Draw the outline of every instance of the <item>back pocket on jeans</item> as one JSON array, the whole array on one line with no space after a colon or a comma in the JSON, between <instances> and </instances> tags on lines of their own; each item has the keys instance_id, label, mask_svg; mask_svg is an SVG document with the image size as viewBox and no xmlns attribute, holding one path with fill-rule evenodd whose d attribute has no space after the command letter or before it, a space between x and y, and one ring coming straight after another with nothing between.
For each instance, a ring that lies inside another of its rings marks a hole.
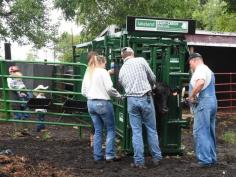
<instances>
[{"instance_id":1,"label":"back pocket on jeans","mask_svg":"<svg viewBox=\"0 0 236 177\"><path fill-rule=\"evenodd\" d=\"M97 108L96 112L99 114L105 114L107 111L107 106L106 105L108 104L104 103L98 103L96 105L96 110Z\"/></svg>"}]
</instances>

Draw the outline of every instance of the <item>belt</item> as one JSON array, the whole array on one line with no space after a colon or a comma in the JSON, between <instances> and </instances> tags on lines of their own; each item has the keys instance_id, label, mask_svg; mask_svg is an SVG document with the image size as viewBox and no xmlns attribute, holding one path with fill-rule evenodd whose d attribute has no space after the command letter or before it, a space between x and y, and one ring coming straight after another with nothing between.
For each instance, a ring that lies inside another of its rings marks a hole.
<instances>
[{"instance_id":1,"label":"belt","mask_svg":"<svg viewBox=\"0 0 236 177\"><path fill-rule=\"evenodd\" d=\"M90 99L88 100L97 101L110 101L112 100L99 99Z\"/></svg>"},{"instance_id":2,"label":"belt","mask_svg":"<svg viewBox=\"0 0 236 177\"><path fill-rule=\"evenodd\" d=\"M152 96L152 91L147 91L149 92L147 92L142 96Z\"/></svg>"}]
</instances>

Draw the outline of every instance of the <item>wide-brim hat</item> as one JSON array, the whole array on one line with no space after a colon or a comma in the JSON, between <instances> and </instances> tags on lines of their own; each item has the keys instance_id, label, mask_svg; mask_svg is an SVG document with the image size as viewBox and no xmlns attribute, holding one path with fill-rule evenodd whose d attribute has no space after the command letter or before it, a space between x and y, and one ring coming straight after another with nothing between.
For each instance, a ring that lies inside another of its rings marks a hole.
<instances>
[{"instance_id":1,"label":"wide-brim hat","mask_svg":"<svg viewBox=\"0 0 236 177\"><path fill-rule=\"evenodd\" d=\"M47 90L48 88L48 86L38 85L34 90L34 91L41 90Z\"/></svg>"},{"instance_id":2,"label":"wide-brim hat","mask_svg":"<svg viewBox=\"0 0 236 177\"><path fill-rule=\"evenodd\" d=\"M49 86L38 85L33 91L33 95L36 96L40 93L38 92L34 92L36 91L43 90L47 90Z\"/></svg>"}]
</instances>

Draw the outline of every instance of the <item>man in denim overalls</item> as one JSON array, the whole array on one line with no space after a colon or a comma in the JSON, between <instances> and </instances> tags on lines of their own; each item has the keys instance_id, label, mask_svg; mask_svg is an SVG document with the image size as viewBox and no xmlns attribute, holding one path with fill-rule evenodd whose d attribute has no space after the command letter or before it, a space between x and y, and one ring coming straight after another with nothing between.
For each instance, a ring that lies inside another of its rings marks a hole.
<instances>
[{"instance_id":1,"label":"man in denim overalls","mask_svg":"<svg viewBox=\"0 0 236 177\"><path fill-rule=\"evenodd\" d=\"M202 56L198 53L192 53L189 58L189 62L190 68L193 74L189 86L189 97L188 99L191 104L191 108L194 115L193 133L195 145L195 152L198 163L194 166L203 167L207 167L216 164L217 159L216 154L215 126L217 107L217 102L215 92L215 80L214 73L204 64Z\"/></svg>"}]
</instances>

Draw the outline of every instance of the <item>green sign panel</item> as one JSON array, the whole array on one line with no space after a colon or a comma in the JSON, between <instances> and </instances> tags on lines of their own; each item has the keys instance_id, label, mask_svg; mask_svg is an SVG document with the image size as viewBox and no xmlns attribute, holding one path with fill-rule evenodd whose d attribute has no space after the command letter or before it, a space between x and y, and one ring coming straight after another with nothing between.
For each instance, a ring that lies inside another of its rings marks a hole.
<instances>
[{"instance_id":1,"label":"green sign panel","mask_svg":"<svg viewBox=\"0 0 236 177\"><path fill-rule=\"evenodd\" d=\"M168 20L163 20L145 19L135 19L135 30L148 31L152 31L167 32L184 33L188 33L188 21L184 21Z\"/></svg>"},{"instance_id":2,"label":"green sign panel","mask_svg":"<svg viewBox=\"0 0 236 177\"><path fill-rule=\"evenodd\" d=\"M157 25L156 20L146 19L136 19L135 22L135 30L143 30L152 31L156 31Z\"/></svg>"}]
</instances>

